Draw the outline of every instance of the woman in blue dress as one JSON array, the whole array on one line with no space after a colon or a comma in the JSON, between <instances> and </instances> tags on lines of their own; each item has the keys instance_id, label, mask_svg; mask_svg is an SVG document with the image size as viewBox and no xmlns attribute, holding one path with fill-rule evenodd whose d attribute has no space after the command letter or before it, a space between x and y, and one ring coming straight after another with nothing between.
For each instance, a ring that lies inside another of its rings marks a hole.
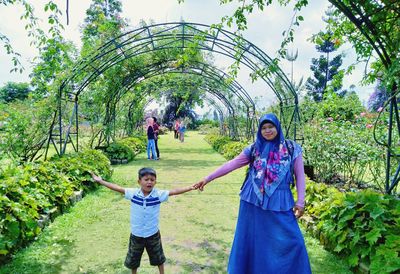
<instances>
[{"instance_id":1,"label":"woman in blue dress","mask_svg":"<svg viewBox=\"0 0 400 274\"><path fill-rule=\"evenodd\" d=\"M242 153L232 160L226 163L199 182L196 186L201 190L211 181L245 165L249 165L249 170L240 193L240 204L237 224L227 269L229 274L266 274L271 273L306 274L311 273L310 264L303 237L296 220L304 213L305 179L301 147L293 141L285 140L280 123L277 117L273 113L262 116L260 120L256 140L253 144L244 149ZM295 202L289 185L293 182L293 174L296 179L297 201Z\"/></svg>"}]
</instances>

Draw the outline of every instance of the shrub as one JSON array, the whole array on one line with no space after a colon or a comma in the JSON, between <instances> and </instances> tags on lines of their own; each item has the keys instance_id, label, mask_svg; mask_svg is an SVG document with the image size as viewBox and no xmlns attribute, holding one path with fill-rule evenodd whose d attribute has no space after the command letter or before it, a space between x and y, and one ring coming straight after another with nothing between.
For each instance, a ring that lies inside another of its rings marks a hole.
<instances>
[{"instance_id":1,"label":"shrub","mask_svg":"<svg viewBox=\"0 0 400 274\"><path fill-rule=\"evenodd\" d=\"M69 180L72 184L74 186L74 190L82 189L87 190L92 188L97 184L94 184L91 178L89 171L92 171L106 179L111 178L112 172L109 159L101 151L95 150L85 150L85 151L72 154L67 154L60 157L56 155L50 159L54 162L56 168L58 171L68 175Z\"/></svg>"},{"instance_id":2,"label":"shrub","mask_svg":"<svg viewBox=\"0 0 400 274\"><path fill-rule=\"evenodd\" d=\"M208 135L206 134L214 135L218 135L219 131L219 128L217 127L215 127L209 124L203 124L198 127L199 134Z\"/></svg>"},{"instance_id":3,"label":"shrub","mask_svg":"<svg viewBox=\"0 0 400 274\"><path fill-rule=\"evenodd\" d=\"M369 265L371 273L393 273L400 270L400 259L399 255L400 249L400 201L394 197L389 195L385 195L368 190L356 192L342 193L332 187L328 187L322 184L317 184L309 182L307 185L306 210L316 221L316 226L321 234L320 238L325 246L329 249L345 258L349 264L354 267L362 263Z\"/></svg>"},{"instance_id":4,"label":"shrub","mask_svg":"<svg viewBox=\"0 0 400 274\"><path fill-rule=\"evenodd\" d=\"M347 183L347 187L352 186L357 186L368 181L376 188L380 187L383 192L384 190L381 182L384 182L385 167L384 163L385 155L385 147L376 145L372 135L373 129L369 126L374 118L360 117L353 122L347 121L337 121L332 119L326 120L314 120L304 127L304 132L305 142L303 146L306 161L315 168L318 180L323 182L330 183L339 179L343 182Z\"/></svg>"},{"instance_id":5,"label":"shrub","mask_svg":"<svg viewBox=\"0 0 400 274\"><path fill-rule=\"evenodd\" d=\"M118 143L128 146L133 152L133 157L142 152L146 149L146 141L138 137L128 137L118 141Z\"/></svg>"},{"instance_id":6,"label":"shrub","mask_svg":"<svg viewBox=\"0 0 400 274\"><path fill-rule=\"evenodd\" d=\"M226 136L214 135L207 135L205 138L206 141L211 144L212 147L217 151L221 153L222 147L226 144L232 140L230 138Z\"/></svg>"},{"instance_id":7,"label":"shrub","mask_svg":"<svg viewBox=\"0 0 400 274\"><path fill-rule=\"evenodd\" d=\"M93 171L108 180L111 176L111 171L108 159L99 151L90 150L60 157L52 157L50 161L39 163L31 163L21 166L9 168L0 173L0 264L6 260L13 252L35 238L41 231L38 222L40 215L46 213L51 209L55 207L62 209L69 205L69 199L72 195L74 190L81 189L86 190L95 186L90 177L89 171Z\"/></svg>"},{"instance_id":8,"label":"shrub","mask_svg":"<svg viewBox=\"0 0 400 274\"><path fill-rule=\"evenodd\" d=\"M229 160L232 159L238 155L242 152L244 148L248 146L248 144L243 142L232 141L224 145L221 152L224 157Z\"/></svg>"},{"instance_id":9,"label":"shrub","mask_svg":"<svg viewBox=\"0 0 400 274\"><path fill-rule=\"evenodd\" d=\"M115 143L111 143L106 149L105 152L108 157L110 160L114 159L121 160L125 160L129 161L133 159L134 155L134 153L132 149L127 145L117 142L113 142Z\"/></svg>"}]
</instances>

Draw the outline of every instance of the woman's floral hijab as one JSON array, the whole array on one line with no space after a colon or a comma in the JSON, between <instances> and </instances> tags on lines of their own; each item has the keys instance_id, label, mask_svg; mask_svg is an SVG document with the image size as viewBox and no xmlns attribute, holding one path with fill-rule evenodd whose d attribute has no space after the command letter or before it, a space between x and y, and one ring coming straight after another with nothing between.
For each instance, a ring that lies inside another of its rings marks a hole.
<instances>
[{"instance_id":1,"label":"woman's floral hijab","mask_svg":"<svg viewBox=\"0 0 400 274\"><path fill-rule=\"evenodd\" d=\"M288 175L290 170L290 157L280 122L275 114L269 113L261 117L259 121L259 126L253 152L254 161L252 166L253 180L253 187L255 192L260 200L263 200L264 193L271 196L280 183L290 179ZM277 130L277 134L276 138L270 141L267 140L262 136L261 131L262 126L267 122L274 124Z\"/></svg>"}]
</instances>

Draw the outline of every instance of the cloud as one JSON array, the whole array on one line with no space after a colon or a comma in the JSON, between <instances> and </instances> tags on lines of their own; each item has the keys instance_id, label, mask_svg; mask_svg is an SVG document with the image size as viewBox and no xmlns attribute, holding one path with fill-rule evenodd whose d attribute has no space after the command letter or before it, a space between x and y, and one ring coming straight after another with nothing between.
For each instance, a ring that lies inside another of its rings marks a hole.
<instances>
[{"instance_id":1,"label":"cloud","mask_svg":"<svg viewBox=\"0 0 400 274\"><path fill-rule=\"evenodd\" d=\"M148 22L152 20L156 23L175 22L183 20L196 23L211 24L220 22L221 17L232 13L235 7L235 3L230 3L226 5L220 5L218 0L187 0L182 4L178 4L177 0L123 0L123 17L128 18L132 27L137 27L141 19ZM282 32L288 29L294 13L290 7L281 7L275 4L262 11L254 11L248 18L248 28L244 33L244 37L272 57L275 56L282 40ZM38 52L29 45L29 40L24 29L24 24L19 18L22 13L23 9L15 5L5 7L1 5L0 14L2 20L0 24L0 32L10 37L16 50L22 54L26 71L22 74L10 74L11 64L10 57L6 55L4 50L0 50L0 86L8 81L28 81L31 68L29 63ZM312 34L317 32L324 27L321 18L325 9L329 5L329 1L312 1L301 13L305 19L296 30L293 50L299 49L299 55L294 65L294 77L296 81L302 77L306 78L311 74L310 67L311 58L319 56L313 44L307 40ZM87 0L69 1L69 16L70 24L65 26L65 38L72 41L80 48L80 26L83 22L86 10L90 5L91 1ZM249 69L243 68L239 74L238 82L243 85L248 92L255 96L262 96L266 104L273 100L273 95L269 87L261 81L253 83L248 75ZM44 2L40 0L30 0L35 7L37 16L42 18L42 25L47 21L43 10ZM362 77L362 69L358 68L353 74L345 78L345 85L357 84ZM222 57L215 57L216 65L220 68L227 68L230 64L230 60ZM282 69L290 79L290 63L283 61ZM373 90L366 88L356 88L363 97ZM64 0L55 0L62 12L66 9ZM349 54L346 58L354 60L354 54ZM66 24L66 16L62 15L62 19Z\"/></svg>"}]
</instances>

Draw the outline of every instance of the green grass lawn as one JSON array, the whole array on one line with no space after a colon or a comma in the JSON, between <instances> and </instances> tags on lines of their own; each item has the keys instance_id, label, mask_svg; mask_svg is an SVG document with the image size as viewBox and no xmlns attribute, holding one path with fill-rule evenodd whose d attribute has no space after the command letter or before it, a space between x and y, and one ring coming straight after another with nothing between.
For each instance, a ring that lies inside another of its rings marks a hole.
<instances>
[{"instance_id":1,"label":"green grass lawn","mask_svg":"<svg viewBox=\"0 0 400 274\"><path fill-rule=\"evenodd\" d=\"M122 196L107 189L102 188L88 195L65 214L59 217L40 235L36 241L16 255L11 263L0 268L1 273L131 273L123 264L128 245L129 233L129 201L124 200ZM167 273L225 273L231 244L233 238L239 202L238 193L245 173L244 168L231 173L209 184L203 193L195 191L177 196L170 197L169 201L161 206L160 228L164 250L167 260L165 268ZM204 141L202 136L190 131L185 138L185 143L181 143L174 139L172 134L161 136L159 142L161 161L148 161L144 153L139 155L130 164L115 166L112 181L128 187L137 187L137 170L145 165L155 168L158 173L157 187L161 189L169 189L194 183L205 176L225 161L222 156L217 153ZM305 232L305 239L314 273L351 273L345 263L322 248L320 244ZM138 273L158 273L156 267L151 267L145 253Z\"/></svg>"}]
</instances>

